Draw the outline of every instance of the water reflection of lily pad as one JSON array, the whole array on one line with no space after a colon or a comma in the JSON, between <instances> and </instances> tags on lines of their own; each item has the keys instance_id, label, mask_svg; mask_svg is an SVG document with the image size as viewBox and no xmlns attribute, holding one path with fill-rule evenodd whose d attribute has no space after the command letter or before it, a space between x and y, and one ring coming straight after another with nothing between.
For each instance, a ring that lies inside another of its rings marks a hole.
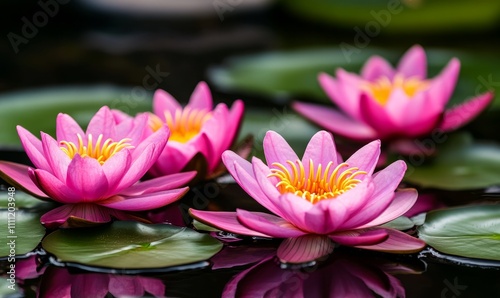
<instances>
[{"instance_id":1,"label":"water reflection of lily pad","mask_svg":"<svg viewBox=\"0 0 500 298\"><path fill-rule=\"evenodd\" d=\"M410 166L405 179L409 182L425 187L453 190L479 189L500 184L500 146L490 143L482 143L474 142L470 135L464 134L450 136L450 137L439 149L438 154L435 158L421 166Z\"/></svg>"},{"instance_id":2,"label":"water reflection of lily pad","mask_svg":"<svg viewBox=\"0 0 500 298\"><path fill-rule=\"evenodd\" d=\"M500 205L485 205L481 206L470 206L431 211L427 215L424 225L419 228L419 237L435 249L444 253L449 254L473 258L477 258L495 260L500 260L500 238L499 234L500 228Z\"/></svg>"},{"instance_id":3,"label":"water reflection of lily pad","mask_svg":"<svg viewBox=\"0 0 500 298\"><path fill-rule=\"evenodd\" d=\"M85 229L80 229L76 232L72 229L55 231L49 235L42 241L42 245L45 250L55 255L60 262L69 262L102 267L128 269L137 269L158 268L182 265L207 260L222 248L222 244L208 235L199 233L189 229L163 224L151 225L133 222L119 221L108 226Z\"/></svg>"},{"instance_id":4,"label":"water reflection of lily pad","mask_svg":"<svg viewBox=\"0 0 500 298\"><path fill-rule=\"evenodd\" d=\"M16 130L16 125L20 125L30 131L43 131L55 136L55 120L58 113L66 113L70 114L81 124L85 126L96 111L103 105L107 105L111 108L118 109L132 113L151 109L151 102L152 94L141 100L137 100L131 99L131 89L112 87L99 86L93 87L53 88L19 92L7 93L0 96L0 119L2 119L2 130L0 130L0 144L5 145L21 145Z\"/></svg>"},{"instance_id":5,"label":"water reflection of lily pad","mask_svg":"<svg viewBox=\"0 0 500 298\"><path fill-rule=\"evenodd\" d=\"M31 251L36 248L42 238L45 234L45 229L41 224L39 220L40 214L35 212L31 212L20 210L4 209L0 211L0 229L5 236L5 240L7 244L0 246L0 257L10 256L12 248L15 251L15 255L23 255ZM12 247L11 247L10 243L12 243Z\"/></svg>"}]
</instances>

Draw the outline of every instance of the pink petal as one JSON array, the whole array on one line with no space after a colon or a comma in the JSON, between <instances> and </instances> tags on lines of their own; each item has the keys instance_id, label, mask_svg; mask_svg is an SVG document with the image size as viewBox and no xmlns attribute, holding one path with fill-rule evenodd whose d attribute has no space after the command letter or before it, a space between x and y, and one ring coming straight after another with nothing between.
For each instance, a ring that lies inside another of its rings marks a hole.
<instances>
[{"instance_id":1,"label":"pink petal","mask_svg":"<svg viewBox=\"0 0 500 298\"><path fill-rule=\"evenodd\" d=\"M333 103L337 105L349 118L358 119L360 114L359 99L360 92L356 85L360 81L357 79L347 80L348 82L341 81L349 78L345 71L340 70L336 72L341 76L339 80L335 79L328 74L324 73L320 73L318 77L319 83L323 90Z\"/></svg>"},{"instance_id":2,"label":"pink petal","mask_svg":"<svg viewBox=\"0 0 500 298\"><path fill-rule=\"evenodd\" d=\"M165 295L165 285L162 280L161 280L157 278L143 277L140 276L135 278L139 280L139 281L145 291L151 294L156 297L160 297Z\"/></svg>"},{"instance_id":3,"label":"pink petal","mask_svg":"<svg viewBox=\"0 0 500 298\"><path fill-rule=\"evenodd\" d=\"M374 99L363 93L360 101L363 108L361 111L362 118L365 123L370 126L376 131L379 138L383 138L389 136L397 130L397 124L390 117L385 109L385 107L381 105Z\"/></svg>"},{"instance_id":4,"label":"pink petal","mask_svg":"<svg viewBox=\"0 0 500 298\"><path fill-rule=\"evenodd\" d=\"M108 106L102 106L99 110L92 118L89 123L86 131L86 135L92 135L96 140L101 133L104 140L110 138L114 139L114 129L116 125L113 115L110 110Z\"/></svg>"},{"instance_id":5,"label":"pink petal","mask_svg":"<svg viewBox=\"0 0 500 298\"><path fill-rule=\"evenodd\" d=\"M159 177L142 182L137 183L126 189L120 192L121 195L130 196L137 196L171 189L186 185L190 181L196 176L196 171L189 171L191 172L186 172L168 175Z\"/></svg>"},{"instance_id":6,"label":"pink petal","mask_svg":"<svg viewBox=\"0 0 500 298\"><path fill-rule=\"evenodd\" d=\"M56 135L58 142L63 141L73 142L74 144L78 144L78 140L77 136L78 134L83 137L86 135L78 123L70 116L66 114L59 113L57 117L56 124Z\"/></svg>"},{"instance_id":7,"label":"pink petal","mask_svg":"<svg viewBox=\"0 0 500 298\"><path fill-rule=\"evenodd\" d=\"M160 89L155 91L153 98L153 110L154 114L161 118L165 122L165 112L169 111L172 115L176 113L174 111L182 109L182 107L175 98L165 91Z\"/></svg>"},{"instance_id":8,"label":"pink petal","mask_svg":"<svg viewBox=\"0 0 500 298\"><path fill-rule=\"evenodd\" d=\"M364 146L358 150L348 158L345 162L351 167L358 167L358 169L362 171L366 171L368 176L371 176L377 164L380 155L381 149L381 144L380 140L375 140Z\"/></svg>"},{"instance_id":9,"label":"pink petal","mask_svg":"<svg viewBox=\"0 0 500 298\"><path fill-rule=\"evenodd\" d=\"M322 105L298 102L292 102L292 108L302 115L318 125L330 131L355 140L370 140L377 137L377 132L369 126L342 113L334 109Z\"/></svg>"},{"instance_id":10,"label":"pink petal","mask_svg":"<svg viewBox=\"0 0 500 298\"><path fill-rule=\"evenodd\" d=\"M106 275L100 274L76 274L71 282L71 293L68 297L94 298L97 297L105 297L108 292L108 279Z\"/></svg>"},{"instance_id":11,"label":"pink petal","mask_svg":"<svg viewBox=\"0 0 500 298\"><path fill-rule=\"evenodd\" d=\"M206 121L201 130L201 133L204 133L208 139L208 144L201 144L196 146L205 156L207 159L209 167L209 172L213 171L216 166L220 163L220 156L224 150L229 149L224 147L223 147L225 143L227 127L233 125L232 123L228 123L229 117L229 112L226 105L222 104L219 104L212 113L212 117Z\"/></svg>"},{"instance_id":12,"label":"pink petal","mask_svg":"<svg viewBox=\"0 0 500 298\"><path fill-rule=\"evenodd\" d=\"M394 75L395 71L389 62L383 58L379 56L371 56L364 65L361 71L361 77L368 81L374 81L382 77L388 77L391 81Z\"/></svg>"},{"instance_id":13,"label":"pink petal","mask_svg":"<svg viewBox=\"0 0 500 298\"><path fill-rule=\"evenodd\" d=\"M302 160L303 163L306 167L306 177L309 176L309 169L308 164L311 159L315 165L321 164L325 168L329 162L333 162L332 171L334 170L335 166L337 166L337 153L334 142L333 136L329 133L325 131L319 131L312 137L307 146L304 154Z\"/></svg>"},{"instance_id":14,"label":"pink petal","mask_svg":"<svg viewBox=\"0 0 500 298\"><path fill-rule=\"evenodd\" d=\"M125 173L127 172L131 165L132 159L130 151L127 148L116 153L112 157L105 161L101 168L108 183L108 190L105 196L113 195L117 193L117 188Z\"/></svg>"},{"instance_id":15,"label":"pink petal","mask_svg":"<svg viewBox=\"0 0 500 298\"><path fill-rule=\"evenodd\" d=\"M57 141L47 134L41 133L43 149L48 163L49 163L50 169L49 171L56 176L60 180L65 182L67 174L68 167L72 159L62 151Z\"/></svg>"},{"instance_id":16,"label":"pink petal","mask_svg":"<svg viewBox=\"0 0 500 298\"><path fill-rule=\"evenodd\" d=\"M46 213L42 216L40 220L43 225L50 229L55 228L65 223L70 216L84 219L92 222L99 223L105 223L111 221L111 216L107 209L93 204L65 204L50 211Z\"/></svg>"},{"instance_id":17,"label":"pink petal","mask_svg":"<svg viewBox=\"0 0 500 298\"><path fill-rule=\"evenodd\" d=\"M267 164L270 166L276 162L281 164L288 168L290 166L285 162L288 160L294 162L299 159L295 152L289 145L283 137L277 133L273 131L268 131L265 136L263 142L264 156L265 154Z\"/></svg>"},{"instance_id":18,"label":"pink petal","mask_svg":"<svg viewBox=\"0 0 500 298\"><path fill-rule=\"evenodd\" d=\"M61 181L50 173L43 170L37 169L32 172L41 189L52 199L58 202L63 203L78 203L82 201L81 194L77 193L68 187L65 183Z\"/></svg>"},{"instance_id":19,"label":"pink petal","mask_svg":"<svg viewBox=\"0 0 500 298\"><path fill-rule=\"evenodd\" d=\"M420 251L426 246L425 242L421 240L404 233L394 229L384 228L389 237L384 241L380 243L371 245L359 245L355 247L359 248L384 252L395 253L415 253Z\"/></svg>"},{"instance_id":20,"label":"pink petal","mask_svg":"<svg viewBox=\"0 0 500 298\"><path fill-rule=\"evenodd\" d=\"M363 228L377 226L388 222L402 215L406 212L413 206L417 199L418 195L417 191L414 189L401 189L395 193L394 197L390 205L380 214L376 218L369 222L358 227Z\"/></svg>"},{"instance_id":21,"label":"pink petal","mask_svg":"<svg viewBox=\"0 0 500 298\"><path fill-rule=\"evenodd\" d=\"M277 255L281 262L286 263L294 263L296 264L312 262L328 255L333 252L335 245L327 236L313 235L306 235L301 237L285 239L280 245L277 251Z\"/></svg>"},{"instance_id":22,"label":"pink petal","mask_svg":"<svg viewBox=\"0 0 500 298\"><path fill-rule=\"evenodd\" d=\"M374 230L355 230L349 231L339 232L329 235L330 238L341 245L350 246L356 246L358 247L362 245L366 246L369 245L374 245L382 242L388 239L389 235L385 229L378 229Z\"/></svg>"},{"instance_id":23,"label":"pink petal","mask_svg":"<svg viewBox=\"0 0 500 298\"><path fill-rule=\"evenodd\" d=\"M150 115L150 113L140 113L133 118L129 116L123 120L114 127L113 136L113 141L119 141L126 138L131 139L130 144L135 147L136 147L151 133L150 128L148 124ZM111 111L114 113L114 110Z\"/></svg>"},{"instance_id":24,"label":"pink petal","mask_svg":"<svg viewBox=\"0 0 500 298\"><path fill-rule=\"evenodd\" d=\"M386 103L384 108L386 112L388 117L392 120L396 127L395 128L399 129L406 126L411 126L412 122L414 122L410 115L418 115L419 119L421 117L425 110L419 110L415 109L411 110L407 110L406 107L412 103L415 103L421 101L423 96L422 93L418 93L411 99L402 88L395 88L391 93Z\"/></svg>"},{"instance_id":25,"label":"pink petal","mask_svg":"<svg viewBox=\"0 0 500 298\"><path fill-rule=\"evenodd\" d=\"M237 138L237 134L240 128L243 118L244 108L244 104L242 100L236 100L232 105L229 112L229 118L228 123L230 123L227 128L227 132L222 146L223 150L229 149L236 139Z\"/></svg>"},{"instance_id":26,"label":"pink petal","mask_svg":"<svg viewBox=\"0 0 500 298\"><path fill-rule=\"evenodd\" d=\"M351 217L342 225L342 229L355 229L363 225L363 227L367 227L366 223L370 222L381 216L382 213L390 206L394 199L395 194L394 192L403 178L406 169L406 165L404 161L398 160L377 173L373 177L373 185L375 185L375 189L370 198L368 198L362 209L358 212L352 213Z\"/></svg>"},{"instance_id":27,"label":"pink petal","mask_svg":"<svg viewBox=\"0 0 500 298\"><path fill-rule=\"evenodd\" d=\"M298 237L306 234L305 232L300 230L291 224L287 221L277 216L265 213L257 212L250 212L241 209L237 209L237 217L239 222L245 226L250 229L270 236L276 238L281 238Z\"/></svg>"},{"instance_id":28,"label":"pink petal","mask_svg":"<svg viewBox=\"0 0 500 298\"><path fill-rule=\"evenodd\" d=\"M49 170L50 168L49 164L47 163L43 148L41 141L28 131L21 126L17 126L17 131L25 151L31 161L35 167L40 169Z\"/></svg>"},{"instance_id":29,"label":"pink petal","mask_svg":"<svg viewBox=\"0 0 500 298\"><path fill-rule=\"evenodd\" d=\"M254 236L269 238L271 237L269 236L250 229L244 226L237 220L237 216L236 212L217 212L196 210L191 208L189 210L190 215L197 220L206 224L212 226L221 230L241 235Z\"/></svg>"},{"instance_id":30,"label":"pink petal","mask_svg":"<svg viewBox=\"0 0 500 298\"><path fill-rule=\"evenodd\" d=\"M98 201L97 204L113 209L131 211L142 211L154 209L162 207L174 202L181 198L189 190L188 186L183 188L168 190L154 193L150 193L136 197L132 197L117 195L105 200Z\"/></svg>"},{"instance_id":31,"label":"pink petal","mask_svg":"<svg viewBox=\"0 0 500 298\"><path fill-rule=\"evenodd\" d=\"M146 173L157 160L164 149L169 136L169 132L167 128L161 128L154 133L141 143L138 147L134 149L132 157L132 165L120 182L117 189L122 190L129 187L135 183L146 174Z\"/></svg>"},{"instance_id":32,"label":"pink petal","mask_svg":"<svg viewBox=\"0 0 500 298\"><path fill-rule=\"evenodd\" d=\"M109 282L107 286L109 293L116 297L144 297L144 289L139 278L135 276L126 276L110 275ZM158 280L160 283L162 282Z\"/></svg>"},{"instance_id":33,"label":"pink petal","mask_svg":"<svg viewBox=\"0 0 500 298\"><path fill-rule=\"evenodd\" d=\"M460 68L460 62L457 58L453 58L441 72L434 78L430 82L429 89L425 92L434 99L429 102L432 106L429 107L430 110L441 109L442 110L451 97L455 89L457 82L459 74Z\"/></svg>"},{"instance_id":34,"label":"pink petal","mask_svg":"<svg viewBox=\"0 0 500 298\"><path fill-rule=\"evenodd\" d=\"M35 196L43 198L47 198L47 196L33 181L29 176L29 167L25 165L4 161L0 161L0 176L6 181L10 184L19 188Z\"/></svg>"},{"instance_id":35,"label":"pink petal","mask_svg":"<svg viewBox=\"0 0 500 298\"><path fill-rule=\"evenodd\" d=\"M439 126L442 131L446 132L454 130L466 124L481 113L491 102L493 98L493 93L487 92L465 102L450 109L445 111L442 121Z\"/></svg>"},{"instance_id":36,"label":"pink petal","mask_svg":"<svg viewBox=\"0 0 500 298\"><path fill-rule=\"evenodd\" d=\"M193 92L191 96L188 105L185 107L189 107L193 109L206 110L212 110L213 106L212 97L211 92L207 84L207 83L202 81L198 83Z\"/></svg>"},{"instance_id":37,"label":"pink petal","mask_svg":"<svg viewBox=\"0 0 500 298\"><path fill-rule=\"evenodd\" d=\"M374 189L374 183L371 182L371 179L365 179L365 180L352 189L332 199L327 199L319 202L306 212L304 219L305 219L305 223L314 233L321 234L329 234L338 230L343 230L350 229L345 225L352 218L359 215L368 215L362 211L372 198Z\"/></svg>"},{"instance_id":38,"label":"pink petal","mask_svg":"<svg viewBox=\"0 0 500 298\"><path fill-rule=\"evenodd\" d=\"M427 63L426 54L423 48L419 45L415 45L406 52L402 58L401 58L397 68L397 72L405 75L405 77L415 77L424 80L427 76Z\"/></svg>"},{"instance_id":39,"label":"pink petal","mask_svg":"<svg viewBox=\"0 0 500 298\"><path fill-rule=\"evenodd\" d=\"M83 202L92 202L99 199L108 192L108 182L99 162L95 159L90 157L82 157L79 155L75 155L68 167L66 185L78 195Z\"/></svg>"},{"instance_id":40,"label":"pink petal","mask_svg":"<svg viewBox=\"0 0 500 298\"><path fill-rule=\"evenodd\" d=\"M198 153L194 147L195 146L189 146L187 149L186 146L175 146L173 143L175 142L168 142L166 146L154 165L150 168L149 173L155 177L173 174L182 171L192 158Z\"/></svg>"}]
</instances>

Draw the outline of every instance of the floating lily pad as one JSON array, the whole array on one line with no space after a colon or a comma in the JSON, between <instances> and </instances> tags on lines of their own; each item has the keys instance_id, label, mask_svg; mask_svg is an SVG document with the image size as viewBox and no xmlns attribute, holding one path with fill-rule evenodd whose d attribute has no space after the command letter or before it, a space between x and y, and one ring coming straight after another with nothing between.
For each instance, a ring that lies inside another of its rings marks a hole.
<instances>
[{"instance_id":1,"label":"floating lily pad","mask_svg":"<svg viewBox=\"0 0 500 298\"><path fill-rule=\"evenodd\" d=\"M107 105L111 108L123 110L128 113L134 113L151 109L151 101L152 95L135 99L133 98L131 90L127 88L108 87L104 86L92 87L54 88L17 92L7 93L0 96L0 119L2 119L2 125L0 131L0 145L20 146L20 142L16 129L16 125L20 125L32 132L36 135L38 131L43 131L55 136L56 117L58 113L66 113L71 115L81 125L85 127L100 107Z\"/></svg>"},{"instance_id":2,"label":"floating lily pad","mask_svg":"<svg viewBox=\"0 0 500 298\"><path fill-rule=\"evenodd\" d=\"M439 147L437 156L421 165L413 165L409 161L407 174L405 180L411 183L425 187L452 190L480 189L500 184L500 146L492 143L482 143L474 142L470 135L466 134L450 135L443 145Z\"/></svg>"},{"instance_id":3,"label":"floating lily pad","mask_svg":"<svg viewBox=\"0 0 500 298\"><path fill-rule=\"evenodd\" d=\"M213 232L217 232L220 231L219 229L212 227L201 222L195 219L194 218L192 223L195 229L199 231Z\"/></svg>"},{"instance_id":4,"label":"floating lily pad","mask_svg":"<svg viewBox=\"0 0 500 298\"><path fill-rule=\"evenodd\" d=\"M419 228L419 237L435 249L444 253L449 254L467 257L495 260L500 260L500 218L500 205L483 205L481 206L470 206L431 211L427 215L424 225Z\"/></svg>"},{"instance_id":5,"label":"floating lily pad","mask_svg":"<svg viewBox=\"0 0 500 298\"><path fill-rule=\"evenodd\" d=\"M0 229L5 236L4 240L9 244L12 240L15 244L11 246L4 244L0 246L0 257L5 257L11 254L11 248L15 251L15 255L23 255L35 249L45 234L45 229L41 224L39 218L42 215L36 212L30 212L21 210L3 209L0 212Z\"/></svg>"},{"instance_id":6,"label":"floating lily pad","mask_svg":"<svg viewBox=\"0 0 500 298\"><path fill-rule=\"evenodd\" d=\"M375 29L385 33L428 33L459 32L464 29L471 30L471 28L488 28L495 25L500 14L500 2L493 0L483 0L471 2L466 0L444 1L419 1L409 0L405 1L363 0L348 1L342 0L314 0L310 1L292 0L287 0L281 2L298 15L323 23L341 25L350 28L358 26L367 34L365 27L369 26L370 36Z\"/></svg>"},{"instance_id":7,"label":"floating lily pad","mask_svg":"<svg viewBox=\"0 0 500 298\"><path fill-rule=\"evenodd\" d=\"M189 229L163 224L151 225L126 221L117 221L110 225L96 228L80 229L60 229L48 235L42 242L42 247L48 252L55 255L59 262L68 262L101 267L125 269L141 269L158 268L182 265L207 260L215 254L222 248L222 244L207 234L202 234Z\"/></svg>"},{"instance_id":8,"label":"floating lily pad","mask_svg":"<svg viewBox=\"0 0 500 298\"><path fill-rule=\"evenodd\" d=\"M401 216L383 225L382 226L382 227L391 228L402 231L407 230L413 228L415 224L414 223L411 219L405 216Z\"/></svg>"},{"instance_id":9,"label":"floating lily pad","mask_svg":"<svg viewBox=\"0 0 500 298\"><path fill-rule=\"evenodd\" d=\"M17 189L13 192L9 192L7 187L6 189L0 191L0 210L9 208L8 202L9 204L9 193L11 193L12 200L15 204L15 208L17 209L32 208L37 207L48 204L48 202L42 201L28 194Z\"/></svg>"},{"instance_id":10,"label":"floating lily pad","mask_svg":"<svg viewBox=\"0 0 500 298\"><path fill-rule=\"evenodd\" d=\"M324 72L334 75L335 70L339 68L358 73L369 57L373 55L379 55L390 61L394 65L398 62L404 51L392 51L375 48L364 48L359 53L345 54L340 47L275 52L229 58L222 66L209 69L209 79L219 88L227 91L251 94L270 98L282 103L300 96L316 102L332 104L319 85L317 78L319 73ZM477 94L492 90L500 91L500 85L496 82L500 76L500 60L497 56L489 57L485 55L471 55L467 53L433 49L426 49L428 60L428 76L433 77L441 71L452 57L456 57L460 59L462 65L459 79L454 95L448 105L453 106ZM499 107L500 103L495 103L494 107Z\"/></svg>"}]
</instances>

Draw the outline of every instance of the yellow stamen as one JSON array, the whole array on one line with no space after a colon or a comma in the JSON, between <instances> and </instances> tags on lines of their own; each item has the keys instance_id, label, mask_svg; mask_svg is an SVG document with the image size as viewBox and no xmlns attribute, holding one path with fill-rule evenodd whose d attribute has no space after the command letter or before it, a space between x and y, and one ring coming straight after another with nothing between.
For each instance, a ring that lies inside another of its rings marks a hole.
<instances>
[{"instance_id":1,"label":"yellow stamen","mask_svg":"<svg viewBox=\"0 0 500 298\"><path fill-rule=\"evenodd\" d=\"M94 144L92 134L87 134L87 141L85 146L81 135L77 133L78 141L78 145L75 145L73 142L63 141L60 142L61 150L67 154L71 159L76 155L80 155L82 157L90 157L96 159L101 165L112 156L120 151L125 148L134 148L130 143L131 139L127 138L123 139L118 142L114 142L109 138L101 144L103 137L102 133L99 135L96 142Z\"/></svg>"},{"instance_id":2,"label":"yellow stamen","mask_svg":"<svg viewBox=\"0 0 500 298\"><path fill-rule=\"evenodd\" d=\"M282 194L287 193L292 193L305 199L314 204L325 199L332 199L355 187L361 180L356 177L367 173L364 171L358 171L358 167L349 167L347 163L342 163L336 166L334 170L330 172L334 162L329 162L323 170L323 164L318 164L316 168L313 161L309 159L309 173L306 178L305 168L301 160L297 160L295 163L287 159L286 163L291 167L291 172L285 165L278 163L273 163L272 173L267 177L276 177L278 180L276 187Z\"/></svg>"},{"instance_id":3,"label":"yellow stamen","mask_svg":"<svg viewBox=\"0 0 500 298\"><path fill-rule=\"evenodd\" d=\"M387 77L383 76L378 79L374 82L368 82L362 85L361 88L371 94L376 101L382 105L385 105L389 99L390 96L393 91L398 88L402 89L408 97L413 97L417 92L426 90L429 86L429 81L421 80L415 77L411 77L407 78L400 74L396 74L392 81Z\"/></svg>"},{"instance_id":4,"label":"yellow stamen","mask_svg":"<svg viewBox=\"0 0 500 298\"><path fill-rule=\"evenodd\" d=\"M192 109L187 107L185 108L176 110L173 116L169 111L165 111L165 122L170 130L170 134L169 141L176 141L182 143L186 143L200 132L203 125L206 121L212 117L212 113L206 110ZM159 129L164 123L161 118L151 113L149 123L150 127L155 131Z\"/></svg>"}]
</instances>

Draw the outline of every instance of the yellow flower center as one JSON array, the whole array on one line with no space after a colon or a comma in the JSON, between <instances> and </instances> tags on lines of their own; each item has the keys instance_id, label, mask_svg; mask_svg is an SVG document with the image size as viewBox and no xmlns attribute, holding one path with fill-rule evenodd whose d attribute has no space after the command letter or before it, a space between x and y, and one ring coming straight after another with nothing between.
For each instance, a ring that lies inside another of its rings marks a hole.
<instances>
[{"instance_id":1,"label":"yellow flower center","mask_svg":"<svg viewBox=\"0 0 500 298\"><path fill-rule=\"evenodd\" d=\"M194 137L199 134L204 123L212 117L212 113L206 110L192 109L188 107L176 110L174 114L172 114L168 111L165 112L165 122L170 130L170 134L169 141L176 141L182 143L186 143ZM150 119L150 127L155 131L159 129L164 123L158 116L151 114Z\"/></svg>"},{"instance_id":2,"label":"yellow flower center","mask_svg":"<svg viewBox=\"0 0 500 298\"><path fill-rule=\"evenodd\" d=\"M120 151L125 148L134 148L130 143L131 139L125 138L118 142L113 142L111 138L108 139L102 143L103 136L101 133L94 144L92 134L87 134L87 142L85 146L81 135L77 133L78 141L78 145L74 144L73 142L63 141L60 142L61 150L67 154L72 160L76 154L82 157L90 157L95 159L102 165L107 160Z\"/></svg>"},{"instance_id":3,"label":"yellow flower center","mask_svg":"<svg viewBox=\"0 0 500 298\"><path fill-rule=\"evenodd\" d=\"M315 166L312 160L309 161L309 174L306 176L304 164L299 159L295 163L289 160L285 162L291 167L292 171L289 171L287 167L279 163L272 164L275 168L271 169L272 174L268 177L276 177L279 181L276 185L277 189L282 193L292 193L305 199L314 204L322 200L334 198L355 187L361 180L355 177L367 173L364 171L358 171L358 167L349 167L347 163L342 163L336 166L330 174L333 162L329 162L324 169L322 164Z\"/></svg>"},{"instance_id":4,"label":"yellow flower center","mask_svg":"<svg viewBox=\"0 0 500 298\"><path fill-rule=\"evenodd\" d=\"M392 81L387 77L383 76L378 79L374 82L368 82L362 85L361 88L366 91L370 93L376 101L382 105L385 105L394 89L401 88L405 92L408 97L413 97L417 92L426 90L429 86L429 81L421 80L415 77L411 77L407 78L400 74L396 74Z\"/></svg>"}]
</instances>

